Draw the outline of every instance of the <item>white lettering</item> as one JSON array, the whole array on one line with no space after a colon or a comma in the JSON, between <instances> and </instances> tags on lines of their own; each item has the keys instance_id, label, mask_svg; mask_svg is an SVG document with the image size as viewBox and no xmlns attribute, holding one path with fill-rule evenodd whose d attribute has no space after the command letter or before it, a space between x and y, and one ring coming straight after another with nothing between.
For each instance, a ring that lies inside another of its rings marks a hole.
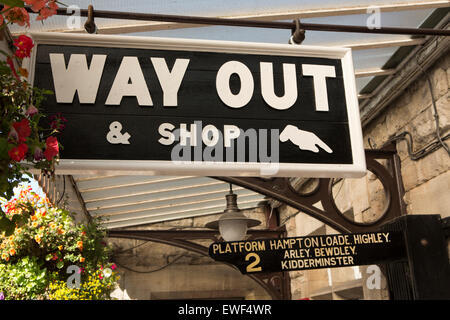
<instances>
[{"instance_id":1,"label":"white lettering","mask_svg":"<svg viewBox=\"0 0 450 320\"><path fill-rule=\"evenodd\" d=\"M204 144L210 147L215 146L219 140L219 134L220 136L218 129L213 125L208 125L204 127L202 131L202 137ZM211 137L209 136L208 132L211 132L212 133Z\"/></svg>"},{"instance_id":2,"label":"white lettering","mask_svg":"<svg viewBox=\"0 0 450 320\"><path fill-rule=\"evenodd\" d=\"M315 65L305 64L302 65L303 75L306 76L313 76L314 88L316 111L329 111L328 97L326 79L328 77L336 78L335 68L334 66L322 65Z\"/></svg>"},{"instance_id":3,"label":"white lettering","mask_svg":"<svg viewBox=\"0 0 450 320\"><path fill-rule=\"evenodd\" d=\"M178 106L178 92L189 63L190 59L176 59L176 60L171 72L168 68L166 62L164 58L151 58L152 63L163 91L163 106Z\"/></svg>"},{"instance_id":4,"label":"white lettering","mask_svg":"<svg viewBox=\"0 0 450 320\"><path fill-rule=\"evenodd\" d=\"M296 69L295 64L283 64L284 88L284 96L279 97L275 94L274 87L273 64L266 62L260 62L261 78L261 87L262 95L266 103L273 108L279 110L285 110L291 107L296 101L298 96L297 87Z\"/></svg>"},{"instance_id":5,"label":"white lettering","mask_svg":"<svg viewBox=\"0 0 450 320\"><path fill-rule=\"evenodd\" d=\"M161 136L163 136L157 141L161 144L166 145L171 145L175 140L175 136L172 132L175 127L175 126L170 123L164 123L160 125L158 131Z\"/></svg>"},{"instance_id":6,"label":"white lettering","mask_svg":"<svg viewBox=\"0 0 450 320\"><path fill-rule=\"evenodd\" d=\"M136 96L139 106L152 106L153 104L144 76L137 57L124 56L122 61L105 104L108 105L120 105L121 101L124 96Z\"/></svg>"},{"instance_id":7,"label":"white lettering","mask_svg":"<svg viewBox=\"0 0 450 320\"><path fill-rule=\"evenodd\" d=\"M56 100L59 103L72 103L76 92L78 92L78 95L80 103L89 104L94 104L96 99L97 94L107 55L93 55L90 66L88 68L86 55L82 54L71 54L67 68L65 64L64 54L51 53L49 56L55 90Z\"/></svg>"},{"instance_id":8,"label":"white lettering","mask_svg":"<svg viewBox=\"0 0 450 320\"><path fill-rule=\"evenodd\" d=\"M224 125L224 146L227 147L231 147L231 140L238 138L240 135L240 130L237 126L233 125Z\"/></svg>"},{"instance_id":9,"label":"white lettering","mask_svg":"<svg viewBox=\"0 0 450 320\"><path fill-rule=\"evenodd\" d=\"M217 92L221 100L228 106L234 108L241 108L249 103L253 95L254 87L254 83L251 71L248 68L245 64L237 61L229 61L222 65L217 74L216 81L216 86ZM230 78L233 73L239 75L241 88L239 94L233 94L230 87Z\"/></svg>"},{"instance_id":10,"label":"white lettering","mask_svg":"<svg viewBox=\"0 0 450 320\"><path fill-rule=\"evenodd\" d=\"M187 146L187 138L191 139L190 140L190 146L196 146L197 144L196 138L197 136L197 127L195 124L191 124L190 127L190 131L187 131L187 126L185 123L181 123L180 126L180 145L183 146Z\"/></svg>"}]
</instances>

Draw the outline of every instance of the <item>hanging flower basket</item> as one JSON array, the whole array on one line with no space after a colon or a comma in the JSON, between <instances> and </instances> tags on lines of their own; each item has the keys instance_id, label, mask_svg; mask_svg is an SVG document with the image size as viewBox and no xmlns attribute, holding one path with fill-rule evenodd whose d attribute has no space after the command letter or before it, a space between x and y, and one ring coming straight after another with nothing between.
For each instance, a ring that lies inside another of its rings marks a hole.
<instances>
[{"instance_id":1,"label":"hanging flower basket","mask_svg":"<svg viewBox=\"0 0 450 320\"><path fill-rule=\"evenodd\" d=\"M53 174L62 147L59 143L57 137L64 126L65 119L61 117L50 119L50 125L47 129L41 126L41 121L45 114L40 110L45 104L45 96L54 92L33 87L26 81L28 70L15 65L21 65L22 60L30 56L34 46L32 39L25 35L20 35L12 43L14 53L10 54L0 49L0 197L7 199L13 197L13 189L26 179L25 175L32 176L28 171L30 167L41 170L47 174ZM58 6L55 0L8 0L3 2L4 6L0 13L0 33L4 32L7 25L13 23L26 27L30 27L30 17L24 5L30 5L32 10L38 14L36 20L43 20L56 13ZM5 216L4 212L0 209L0 231L12 232L17 221L10 222Z\"/></svg>"},{"instance_id":2,"label":"hanging flower basket","mask_svg":"<svg viewBox=\"0 0 450 320\"><path fill-rule=\"evenodd\" d=\"M29 188L21 191L17 197L3 204L7 219L26 216L24 223L18 224L12 235L0 234L0 298L13 300L22 299L37 299L78 300L82 299L95 300L109 299L111 291L115 288L118 279L117 266L109 261L110 249L103 240L106 235L105 231L96 220L88 224L75 224L71 213L65 210L52 205L47 198L42 198Z\"/></svg>"}]
</instances>

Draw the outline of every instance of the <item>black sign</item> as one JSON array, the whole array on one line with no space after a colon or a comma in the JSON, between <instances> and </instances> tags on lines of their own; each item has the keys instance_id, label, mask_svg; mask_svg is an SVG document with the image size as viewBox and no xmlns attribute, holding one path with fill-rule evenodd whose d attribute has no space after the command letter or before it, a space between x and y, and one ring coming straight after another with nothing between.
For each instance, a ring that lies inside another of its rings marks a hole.
<instances>
[{"instance_id":1,"label":"black sign","mask_svg":"<svg viewBox=\"0 0 450 320\"><path fill-rule=\"evenodd\" d=\"M127 37L56 35L50 36L34 35L37 46L34 63L34 86L56 92L45 102L45 112L50 115L62 114L68 121L60 140L65 147L61 154L62 164L79 163L88 167L96 161L104 161L106 170L111 163L122 163L124 168L133 169L140 160L139 168L160 171L168 168L183 173L217 174L221 172L260 175L262 165L274 165L266 170L268 175L297 175L308 172L310 176L361 175L366 171L353 71L349 49L302 48L285 45L244 44L204 41L181 41Z\"/></svg>"},{"instance_id":2,"label":"black sign","mask_svg":"<svg viewBox=\"0 0 450 320\"><path fill-rule=\"evenodd\" d=\"M234 265L244 274L258 272L275 272L340 267L376 264L405 259L405 252L403 234L399 232L374 232L370 233L343 234L285 238L246 241L213 243L209 248L209 254L214 260Z\"/></svg>"}]
</instances>

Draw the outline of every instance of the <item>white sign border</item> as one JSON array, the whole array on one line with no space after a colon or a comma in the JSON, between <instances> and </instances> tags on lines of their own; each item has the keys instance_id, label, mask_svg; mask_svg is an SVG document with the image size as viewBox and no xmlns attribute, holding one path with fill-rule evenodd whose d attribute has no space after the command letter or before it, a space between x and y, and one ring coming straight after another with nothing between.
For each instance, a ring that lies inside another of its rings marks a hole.
<instances>
[{"instance_id":1,"label":"white sign border","mask_svg":"<svg viewBox=\"0 0 450 320\"><path fill-rule=\"evenodd\" d=\"M359 109L351 49L346 48L258 43L227 41L195 40L190 39L124 36L54 33L28 33L36 45L44 44L61 45L146 49L209 52L307 57L340 59L342 64L344 85L347 108L353 164L309 164L279 163L277 173L266 176L261 173L270 172L270 165L259 163L209 163L205 162L177 163L170 161L136 160L95 160L61 159L56 168L56 174L86 174L111 173L115 174L119 171L124 174L173 175L230 176L258 176L267 177L271 176L286 177L333 177L356 178L364 176L366 172L366 165ZM33 49L31 59L24 59L24 65L29 71L28 81L33 84L35 71L36 53Z\"/></svg>"}]
</instances>

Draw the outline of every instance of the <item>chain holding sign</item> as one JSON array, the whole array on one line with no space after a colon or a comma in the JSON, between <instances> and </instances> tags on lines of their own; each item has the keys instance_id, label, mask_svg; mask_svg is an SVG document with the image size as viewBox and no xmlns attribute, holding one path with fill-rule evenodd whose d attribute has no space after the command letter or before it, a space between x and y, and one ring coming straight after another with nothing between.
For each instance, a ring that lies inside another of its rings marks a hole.
<instances>
[{"instance_id":1,"label":"chain holding sign","mask_svg":"<svg viewBox=\"0 0 450 320\"><path fill-rule=\"evenodd\" d=\"M388 261L404 260L406 256L402 232L372 232L368 233L342 234L291 238L272 239L232 242L215 242L209 248L209 254L214 260L229 263L236 266L243 274L259 272L273 272L301 270L378 264Z\"/></svg>"}]
</instances>

